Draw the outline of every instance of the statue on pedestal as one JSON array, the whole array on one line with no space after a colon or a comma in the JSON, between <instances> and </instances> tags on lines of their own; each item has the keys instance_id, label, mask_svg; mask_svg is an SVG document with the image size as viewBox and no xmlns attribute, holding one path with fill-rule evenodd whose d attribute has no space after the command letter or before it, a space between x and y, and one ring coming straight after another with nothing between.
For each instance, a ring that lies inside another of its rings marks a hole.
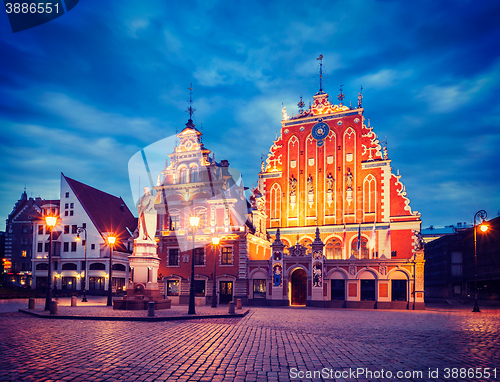
<instances>
[{"instance_id":1,"label":"statue on pedestal","mask_svg":"<svg viewBox=\"0 0 500 382\"><path fill-rule=\"evenodd\" d=\"M154 197L151 193L149 188L145 186L144 190L144 194L141 198L138 204L139 219L138 220L138 229L139 233L138 240L142 240L155 242L155 238L157 221L157 212L154 207Z\"/></svg>"}]
</instances>

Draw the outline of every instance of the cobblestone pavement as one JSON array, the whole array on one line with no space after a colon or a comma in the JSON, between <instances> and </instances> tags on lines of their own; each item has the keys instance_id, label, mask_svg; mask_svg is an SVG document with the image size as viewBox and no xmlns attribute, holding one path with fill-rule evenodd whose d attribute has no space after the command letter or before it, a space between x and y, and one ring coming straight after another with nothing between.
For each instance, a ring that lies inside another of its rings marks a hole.
<instances>
[{"instance_id":1,"label":"cobblestone pavement","mask_svg":"<svg viewBox=\"0 0 500 382\"><path fill-rule=\"evenodd\" d=\"M432 381L480 381L500 380L500 310L483 309L481 313L472 314L468 308L451 310L436 308L423 311L342 310L302 308L251 308L250 314L243 318L217 318L192 321L152 322L125 322L42 319L15 312L0 313L0 381L245 381L317 380L326 379L341 381ZM485 371L491 374L488 378L480 377Z\"/></svg>"}]
</instances>

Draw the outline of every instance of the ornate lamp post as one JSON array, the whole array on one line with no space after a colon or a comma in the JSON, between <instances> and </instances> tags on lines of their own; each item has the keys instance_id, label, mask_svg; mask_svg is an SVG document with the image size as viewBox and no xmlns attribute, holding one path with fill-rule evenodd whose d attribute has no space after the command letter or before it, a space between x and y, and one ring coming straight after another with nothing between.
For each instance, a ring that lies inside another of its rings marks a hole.
<instances>
[{"instance_id":1,"label":"ornate lamp post","mask_svg":"<svg viewBox=\"0 0 500 382\"><path fill-rule=\"evenodd\" d=\"M82 302L88 302L86 296L87 276L87 233L86 228L82 227L77 227L77 232L76 241L80 241L80 233L84 232L84 259L85 265L83 281L83 297Z\"/></svg>"},{"instance_id":2,"label":"ornate lamp post","mask_svg":"<svg viewBox=\"0 0 500 382\"><path fill-rule=\"evenodd\" d=\"M191 281L190 286L189 305L188 314L195 314L195 287L194 278L195 272L194 274L195 269L194 265L195 259L195 232L197 227L199 223L200 218L196 216L191 216L189 219L192 229L193 245L192 249L191 268Z\"/></svg>"},{"instance_id":3,"label":"ornate lamp post","mask_svg":"<svg viewBox=\"0 0 500 382\"><path fill-rule=\"evenodd\" d=\"M216 283L216 273L217 253L217 249L220 242L220 238L216 236L212 237L212 242L214 249L214 262L213 283L213 289L212 296L213 294L212 301L212 308L217 308L217 304Z\"/></svg>"},{"instance_id":4,"label":"ornate lamp post","mask_svg":"<svg viewBox=\"0 0 500 382\"><path fill-rule=\"evenodd\" d=\"M116 239L116 237L112 236L108 236L107 239L108 243L110 246L110 265L109 272L108 291L107 306L112 306L112 263L113 247L115 243Z\"/></svg>"},{"instance_id":5,"label":"ornate lamp post","mask_svg":"<svg viewBox=\"0 0 500 382\"><path fill-rule=\"evenodd\" d=\"M57 216L45 216L46 224L50 231L50 236L48 256L49 256L48 261L48 273L47 290L45 306L44 310L46 311L50 310L50 305L52 298L52 237L53 229L57 222Z\"/></svg>"},{"instance_id":6,"label":"ornate lamp post","mask_svg":"<svg viewBox=\"0 0 500 382\"><path fill-rule=\"evenodd\" d=\"M486 210L479 210L474 216L474 249L475 271L475 304L472 312L480 312L478 304L478 299L477 276L477 238L476 219L481 217L481 222L479 226L481 231L485 233L488 229L488 226L484 222L487 216Z\"/></svg>"}]
</instances>

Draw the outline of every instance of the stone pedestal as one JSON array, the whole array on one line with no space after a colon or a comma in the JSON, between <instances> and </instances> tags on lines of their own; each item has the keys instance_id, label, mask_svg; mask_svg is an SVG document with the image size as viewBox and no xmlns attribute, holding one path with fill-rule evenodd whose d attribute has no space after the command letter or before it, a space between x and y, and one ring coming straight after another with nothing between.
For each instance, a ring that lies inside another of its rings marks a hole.
<instances>
[{"instance_id":1,"label":"stone pedestal","mask_svg":"<svg viewBox=\"0 0 500 382\"><path fill-rule=\"evenodd\" d=\"M129 258L129 262L131 270L131 280L127 286L127 295L123 299L114 299L114 309L125 310L148 310L148 302L155 302L155 310L171 308L171 300L163 298L160 294L157 278L160 260L156 253L157 247L156 242L149 240L134 239L134 252Z\"/></svg>"}]
</instances>

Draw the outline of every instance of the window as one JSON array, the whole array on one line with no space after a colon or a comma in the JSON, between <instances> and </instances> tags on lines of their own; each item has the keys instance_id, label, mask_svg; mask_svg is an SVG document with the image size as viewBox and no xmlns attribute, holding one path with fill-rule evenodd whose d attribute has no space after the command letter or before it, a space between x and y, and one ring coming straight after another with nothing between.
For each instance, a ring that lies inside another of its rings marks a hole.
<instances>
[{"instance_id":1,"label":"window","mask_svg":"<svg viewBox=\"0 0 500 382\"><path fill-rule=\"evenodd\" d=\"M205 265L205 253L204 248L195 248L194 261L194 265Z\"/></svg>"},{"instance_id":2,"label":"window","mask_svg":"<svg viewBox=\"0 0 500 382\"><path fill-rule=\"evenodd\" d=\"M24 250L22 252L22 257L26 257L27 256L27 252L28 251Z\"/></svg>"},{"instance_id":3,"label":"window","mask_svg":"<svg viewBox=\"0 0 500 382\"><path fill-rule=\"evenodd\" d=\"M82 226L85 230L86 226L86 223L82 223Z\"/></svg>"},{"instance_id":4,"label":"window","mask_svg":"<svg viewBox=\"0 0 500 382\"><path fill-rule=\"evenodd\" d=\"M326 247L326 258L329 259L341 259L342 257L342 249L340 240L336 238L329 240Z\"/></svg>"},{"instance_id":5,"label":"window","mask_svg":"<svg viewBox=\"0 0 500 382\"><path fill-rule=\"evenodd\" d=\"M70 210L70 216L73 216L73 210Z\"/></svg>"},{"instance_id":6,"label":"window","mask_svg":"<svg viewBox=\"0 0 500 382\"><path fill-rule=\"evenodd\" d=\"M358 239L357 237L353 240L351 248L351 254L360 259L367 259L369 258L368 239L364 237L361 237L361 244L358 252Z\"/></svg>"},{"instance_id":7,"label":"window","mask_svg":"<svg viewBox=\"0 0 500 382\"><path fill-rule=\"evenodd\" d=\"M65 225L64 228L64 232L65 234L69 234L69 225Z\"/></svg>"},{"instance_id":8,"label":"window","mask_svg":"<svg viewBox=\"0 0 500 382\"><path fill-rule=\"evenodd\" d=\"M391 258L396 258L397 256L397 251L391 251Z\"/></svg>"},{"instance_id":9,"label":"window","mask_svg":"<svg viewBox=\"0 0 500 382\"><path fill-rule=\"evenodd\" d=\"M462 262L462 252L451 252L451 276L453 277L462 276L462 271L463 267Z\"/></svg>"},{"instance_id":10,"label":"window","mask_svg":"<svg viewBox=\"0 0 500 382\"><path fill-rule=\"evenodd\" d=\"M264 279L256 279L258 280L253 280L253 298L256 299L265 299L266 297L266 280Z\"/></svg>"},{"instance_id":11,"label":"window","mask_svg":"<svg viewBox=\"0 0 500 382\"><path fill-rule=\"evenodd\" d=\"M180 285L180 281L178 280L168 280L167 283L167 296L179 296Z\"/></svg>"},{"instance_id":12,"label":"window","mask_svg":"<svg viewBox=\"0 0 500 382\"><path fill-rule=\"evenodd\" d=\"M77 264L75 263L64 263L66 264L62 264L62 268L60 269L65 270L77 270Z\"/></svg>"},{"instance_id":13,"label":"window","mask_svg":"<svg viewBox=\"0 0 500 382\"><path fill-rule=\"evenodd\" d=\"M69 242L64 242L63 245L63 252L68 252L69 250Z\"/></svg>"},{"instance_id":14,"label":"window","mask_svg":"<svg viewBox=\"0 0 500 382\"><path fill-rule=\"evenodd\" d=\"M46 241L44 248L45 246L44 251L44 252L48 252L49 250L50 244L47 242Z\"/></svg>"},{"instance_id":15,"label":"window","mask_svg":"<svg viewBox=\"0 0 500 382\"><path fill-rule=\"evenodd\" d=\"M89 277L89 290L104 290L105 278L103 277Z\"/></svg>"},{"instance_id":16,"label":"window","mask_svg":"<svg viewBox=\"0 0 500 382\"><path fill-rule=\"evenodd\" d=\"M65 203L65 209L68 209L68 203Z\"/></svg>"},{"instance_id":17,"label":"window","mask_svg":"<svg viewBox=\"0 0 500 382\"><path fill-rule=\"evenodd\" d=\"M95 250L95 244L91 244L91 250Z\"/></svg>"},{"instance_id":18,"label":"window","mask_svg":"<svg viewBox=\"0 0 500 382\"><path fill-rule=\"evenodd\" d=\"M198 182L198 173L197 168L193 168L191 169L190 178L191 178L190 181L191 183L195 183Z\"/></svg>"},{"instance_id":19,"label":"window","mask_svg":"<svg viewBox=\"0 0 500 382\"><path fill-rule=\"evenodd\" d=\"M118 271L126 271L126 267L122 264L113 264L112 269Z\"/></svg>"},{"instance_id":20,"label":"window","mask_svg":"<svg viewBox=\"0 0 500 382\"><path fill-rule=\"evenodd\" d=\"M180 219L179 215L170 215L170 225L169 229L173 231L174 230L178 230L180 227Z\"/></svg>"},{"instance_id":21,"label":"window","mask_svg":"<svg viewBox=\"0 0 500 382\"><path fill-rule=\"evenodd\" d=\"M392 293L391 297L392 301L406 301L407 281L405 280L392 280Z\"/></svg>"},{"instance_id":22,"label":"window","mask_svg":"<svg viewBox=\"0 0 500 382\"><path fill-rule=\"evenodd\" d=\"M375 301L375 280L360 280L361 286L361 300L364 301Z\"/></svg>"},{"instance_id":23,"label":"window","mask_svg":"<svg viewBox=\"0 0 500 382\"><path fill-rule=\"evenodd\" d=\"M68 198L69 198L69 192L66 192L65 197Z\"/></svg>"},{"instance_id":24,"label":"window","mask_svg":"<svg viewBox=\"0 0 500 382\"><path fill-rule=\"evenodd\" d=\"M72 290L76 289L76 277L62 277L62 289L68 289Z\"/></svg>"},{"instance_id":25,"label":"window","mask_svg":"<svg viewBox=\"0 0 500 382\"><path fill-rule=\"evenodd\" d=\"M178 266L179 264L179 249L177 248L171 248L169 249L168 264L170 266Z\"/></svg>"},{"instance_id":26,"label":"window","mask_svg":"<svg viewBox=\"0 0 500 382\"><path fill-rule=\"evenodd\" d=\"M37 246L37 252L43 252L43 243L39 242Z\"/></svg>"},{"instance_id":27,"label":"window","mask_svg":"<svg viewBox=\"0 0 500 382\"><path fill-rule=\"evenodd\" d=\"M21 244L23 245L27 245L27 238L21 238Z\"/></svg>"},{"instance_id":28,"label":"window","mask_svg":"<svg viewBox=\"0 0 500 382\"><path fill-rule=\"evenodd\" d=\"M230 265L233 263L232 254L232 247L222 247L221 260L221 264L224 265Z\"/></svg>"},{"instance_id":29,"label":"window","mask_svg":"<svg viewBox=\"0 0 500 382\"><path fill-rule=\"evenodd\" d=\"M75 242L71 242L71 252L76 252L77 248L77 243Z\"/></svg>"},{"instance_id":30,"label":"window","mask_svg":"<svg viewBox=\"0 0 500 382\"><path fill-rule=\"evenodd\" d=\"M22 233L24 234L28 233L28 227L27 226L23 226L22 229Z\"/></svg>"},{"instance_id":31,"label":"window","mask_svg":"<svg viewBox=\"0 0 500 382\"><path fill-rule=\"evenodd\" d=\"M48 263L40 263L36 265L36 270L48 270ZM38 277L37 278L38 280Z\"/></svg>"},{"instance_id":32,"label":"window","mask_svg":"<svg viewBox=\"0 0 500 382\"><path fill-rule=\"evenodd\" d=\"M43 235L44 231L44 227L43 225L39 225L38 228L38 233L39 235Z\"/></svg>"},{"instance_id":33,"label":"window","mask_svg":"<svg viewBox=\"0 0 500 382\"><path fill-rule=\"evenodd\" d=\"M198 216L200 218L198 226L198 228L205 228L206 224L206 209L200 209L196 211L196 216Z\"/></svg>"},{"instance_id":34,"label":"window","mask_svg":"<svg viewBox=\"0 0 500 382\"><path fill-rule=\"evenodd\" d=\"M78 229L77 225L72 225L72 234L76 234L77 232L77 227Z\"/></svg>"},{"instance_id":35,"label":"window","mask_svg":"<svg viewBox=\"0 0 500 382\"><path fill-rule=\"evenodd\" d=\"M74 203L70 203L70 208L74 208Z\"/></svg>"},{"instance_id":36,"label":"window","mask_svg":"<svg viewBox=\"0 0 500 382\"><path fill-rule=\"evenodd\" d=\"M200 297L205 296L205 280L194 280L195 293L195 297L196 296Z\"/></svg>"},{"instance_id":37,"label":"window","mask_svg":"<svg viewBox=\"0 0 500 382\"><path fill-rule=\"evenodd\" d=\"M105 270L105 264L103 263L93 263L89 265L89 270Z\"/></svg>"},{"instance_id":38,"label":"window","mask_svg":"<svg viewBox=\"0 0 500 382\"><path fill-rule=\"evenodd\" d=\"M186 183L187 170L188 169L184 168L180 170L180 174L179 179L180 177L180 183L182 184Z\"/></svg>"},{"instance_id":39,"label":"window","mask_svg":"<svg viewBox=\"0 0 500 382\"><path fill-rule=\"evenodd\" d=\"M65 211L65 216L68 216L68 211Z\"/></svg>"}]
</instances>

